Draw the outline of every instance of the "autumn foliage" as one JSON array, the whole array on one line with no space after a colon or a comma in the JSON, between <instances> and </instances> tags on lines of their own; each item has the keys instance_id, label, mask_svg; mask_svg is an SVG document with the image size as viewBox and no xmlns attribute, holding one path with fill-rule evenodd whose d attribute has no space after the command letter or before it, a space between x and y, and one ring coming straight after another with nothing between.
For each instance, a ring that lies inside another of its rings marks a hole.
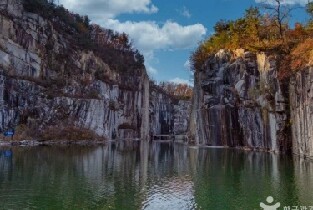
<instances>
[{"instance_id":1,"label":"autumn foliage","mask_svg":"<svg viewBox=\"0 0 313 210\"><path fill-rule=\"evenodd\" d=\"M304 67L312 64L313 52L313 3L307 3L306 10L311 17L308 23L304 24L296 23L292 29L288 22L288 12L292 11L287 8L282 9L285 5L279 4L277 6L267 5L269 9L274 11L274 15L267 11L262 15L259 8L253 7L247 9L243 17L236 20L232 20L228 21L224 20L219 21L214 25L215 33L206 40L202 42L192 55L191 54L190 60L194 71L201 71L206 60L220 49L225 49L234 50L240 48L246 49L255 52L266 52L275 54L281 59L279 62L279 74L280 78L284 79L292 75L292 72L303 69ZM276 0L277 3L281 3L281 0ZM281 11L286 11L286 13L282 13Z\"/></svg>"},{"instance_id":2,"label":"autumn foliage","mask_svg":"<svg viewBox=\"0 0 313 210\"><path fill-rule=\"evenodd\" d=\"M173 82L161 82L157 85L156 86L155 82L151 81L151 86L157 89L174 98L174 99L183 100L190 100L192 96L193 92L193 88L190 86L186 84L177 84Z\"/></svg>"},{"instance_id":3,"label":"autumn foliage","mask_svg":"<svg viewBox=\"0 0 313 210\"><path fill-rule=\"evenodd\" d=\"M138 50L134 48L128 35L124 33L119 33L109 29L105 29L95 24L90 24L90 21L87 15L82 16L71 12L62 6L55 4L56 0L23 0L23 6L26 11L38 14L45 18L49 19L53 25L53 29L57 30L61 34L65 35L70 42L73 48L77 47L83 50L91 50L114 70L121 72L125 72L129 73L129 70L138 69L144 69L144 57L140 54ZM53 44L48 42L45 47L45 48L49 50L53 49ZM118 61L123 60L123 63Z\"/></svg>"},{"instance_id":4,"label":"autumn foliage","mask_svg":"<svg viewBox=\"0 0 313 210\"><path fill-rule=\"evenodd\" d=\"M291 55L291 62L290 66L293 71L294 69L294 71L302 68L309 64L312 64L313 52L313 38L309 38L304 41L300 43L292 50Z\"/></svg>"}]
</instances>

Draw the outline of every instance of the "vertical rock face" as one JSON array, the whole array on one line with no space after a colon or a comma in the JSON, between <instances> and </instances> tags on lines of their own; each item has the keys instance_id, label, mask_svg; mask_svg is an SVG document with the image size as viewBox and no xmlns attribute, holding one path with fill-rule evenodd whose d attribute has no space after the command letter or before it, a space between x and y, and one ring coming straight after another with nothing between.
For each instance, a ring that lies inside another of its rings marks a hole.
<instances>
[{"instance_id":1,"label":"vertical rock face","mask_svg":"<svg viewBox=\"0 0 313 210\"><path fill-rule=\"evenodd\" d=\"M23 124L30 128L29 135L36 136L36 132L44 132L48 128L53 127L60 130L69 126L91 130L98 135L108 139L127 138L138 138L147 139L149 134L149 79L144 68L131 68L124 72L117 72L113 70L91 51L81 50L71 44L66 34L59 33L54 27L52 23L35 14L24 11L20 0L2 1L0 3L0 69L1 73L0 84L0 130L3 131L9 128L16 128Z\"/></svg>"},{"instance_id":2,"label":"vertical rock face","mask_svg":"<svg viewBox=\"0 0 313 210\"><path fill-rule=\"evenodd\" d=\"M174 105L174 126L173 130L175 135L184 135L187 133L189 120L191 103L189 100L180 100L179 99L178 104Z\"/></svg>"},{"instance_id":3,"label":"vertical rock face","mask_svg":"<svg viewBox=\"0 0 313 210\"><path fill-rule=\"evenodd\" d=\"M175 132L186 132L188 117L185 112L188 107L183 101L177 103L167 94L157 89L150 90L149 78L144 68L133 65L121 72L114 70L114 66L107 65L96 52L85 50L73 44L71 34L56 28L55 23L45 19L38 15L24 11L22 0L0 0L0 132L12 128L26 127L29 136L38 138L48 132L52 133L73 128L78 129L82 128L93 132L99 136L109 139L128 139L139 138L147 140L150 134L171 134ZM72 27L61 22L61 26L74 33ZM124 49L118 49L122 59L117 62L123 62Z\"/></svg>"},{"instance_id":4,"label":"vertical rock face","mask_svg":"<svg viewBox=\"0 0 313 210\"><path fill-rule=\"evenodd\" d=\"M150 135L158 135L181 134L186 134L188 129L189 115L190 105L190 101L183 100L179 100L175 99L157 88L155 86L151 86L150 95Z\"/></svg>"},{"instance_id":5,"label":"vertical rock face","mask_svg":"<svg viewBox=\"0 0 313 210\"><path fill-rule=\"evenodd\" d=\"M216 54L211 56L204 65L204 70L195 72L195 83L190 126L189 133L194 144L207 145L244 146L244 147L264 149L274 151L287 151L289 144L284 132L285 128L286 115L285 110L285 100L282 94L279 82L276 76L277 72L275 57L262 54L254 54L243 50L239 50L232 52L221 50Z\"/></svg>"},{"instance_id":6,"label":"vertical rock face","mask_svg":"<svg viewBox=\"0 0 313 210\"><path fill-rule=\"evenodd\" d=\"M171 134L173 133L174 117L174 110L173 101L168 95L161 91L152 87L151 86L150 97L150 135L164 135Z\"/></svg>"},{"instance_id":7,"label":"vertical rock face","mask_svg":"<svg viewBox=\"0 0 313 210\"><path fill-rule=\"evenodd\" d=\"M290 81L290 105L291 117L290 121L292 128L292 138L293 152L301 156L309 157L313 158L313 116L313 68L311 67L306 69L295 74L295 75Z\"/></svg>"}]
</instances>

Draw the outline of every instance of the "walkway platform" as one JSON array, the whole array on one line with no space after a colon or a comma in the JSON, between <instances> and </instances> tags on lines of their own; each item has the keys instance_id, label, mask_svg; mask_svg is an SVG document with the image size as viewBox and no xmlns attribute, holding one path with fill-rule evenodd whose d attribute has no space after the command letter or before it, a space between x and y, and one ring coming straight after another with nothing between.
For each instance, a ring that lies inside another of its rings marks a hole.
<instances>
[{"instance_id":1,"label":"walkway platform","mask_svg":"<svg viewBox=\"0 0 313 210\"><path fill-rule=\"evenodd\" d=\"M188 137L187 139L187 135L153 135L151 139L152 141L161 140L170 141L168 140L174 141L178 140L187 141Z\"/></svg>"}]
</instances>

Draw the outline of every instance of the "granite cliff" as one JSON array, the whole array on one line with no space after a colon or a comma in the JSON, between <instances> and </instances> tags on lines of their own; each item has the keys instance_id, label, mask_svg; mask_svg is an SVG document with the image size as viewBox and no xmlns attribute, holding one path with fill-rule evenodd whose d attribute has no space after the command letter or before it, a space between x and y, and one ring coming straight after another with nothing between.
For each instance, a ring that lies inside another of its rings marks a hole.
<instances>
[{"instance_id":1,"label":"granite cliff","mask_svg":"<svg viewBox=\"0 0 313 210\"><path fill-rule=\"evenodd\" d=\"M113 45L115 55L119 60L109 60L107 50L104 46L101 52L79 46L75 40L79 35L72 26L65 23L57 16L50 20L25 9L21 0L0 0L0 69L1 73L0 100L0 130L4 131L12 128L16 129L17 138L53 139L58 138L77 138L88 139L93 138L116 139L148 139L151 129L156 135L161 133L160 125L165 126L163 122L167 122L167 131L174 131L174 121L173 114L174 106L166 94L154 92L150 98L149 79L139 54L130 52L119 44L109 42L110 46ZM102 33L98 26L92 26L94 30L90 39L100 45L103 41L108 39L109 33ZM165 108L155 110L158 118L151 117L151 111L155 106ZM75 15L67 13L71 16L77 19Z\"/></svg>"},{"instance_id":2,"label":"granite cliff","mask_svg":"<svg viewBox=\"0 0 313 210\"><path fill-rule=\"evenodd\" d=\"M213 55L207 60L203 71L197 71L195 75L195 85L190 135L194 136L195 144L201 144L217 146L222 145L234 147L244 147L266 149L273 151L288 151L289 141L285 134L286 122L286 112L285 99L282 94L280 84L277 78L277 70L275 60L275 56L269 56L263 53L256 54L240 50L232 52L220 50L217 54Z\"/></svg>"},{"instance_id":3,"label":"granite cliff","mask_svg":"<svg viewBox=\"0 0 313 210\"><path fill-rule=\"evenodd\" d=\"M312 101L313 97L313 71L312 67L308 67L303 70L296 73L290 80L290 94L289 98L290 102L290 121L292 129L292 139L293 153L302 156L313 157L313 123L313 105Z\"/></svg>"},{"instance_id":4,"label":"granite cliff","mask_svg":"<svg viewBox=\"0 0 313 210\"><path fill-rule=\"evenodd\" d=\"M190 139L190 143L202 145L223 146L235 147L285 153L292 152L299 155L307 157L312 157L313 147L312 132L312 68L308 67L293 73L291 77L283 81L278 78L279 66L279 61L285 58L273 53L254 53L241 49L232 51L226 50L221 50L217 53L210 56L205 63L202 70L195 71L195 84L189 133Z\"/></svg>"}]
</instances>

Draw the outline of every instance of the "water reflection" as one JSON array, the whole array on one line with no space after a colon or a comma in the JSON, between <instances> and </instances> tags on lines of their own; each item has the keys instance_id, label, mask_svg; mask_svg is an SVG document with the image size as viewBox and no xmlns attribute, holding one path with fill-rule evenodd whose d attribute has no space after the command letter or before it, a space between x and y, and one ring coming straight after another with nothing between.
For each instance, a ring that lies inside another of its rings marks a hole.
<instances>
[{"instance_id":1,"label":"water reflection","mask_svg":"<svg viewBox=\"0 0 313 210\"><path fill-rule=\"evenodd\" d=\"M285 206L305 205L312 206L313 176L313 163L296 158L292 159L287 157L271 154L222 149L193 149L179 144L156 142L150 144L146 142L139 142L122 141L98 147L52 147L18 148L0 151L0 201L2 209L19 209L23 208L36 209L162 209L259 209L259 203L271 195ZM7 154L3 151L11 151L11 156Z\"/></svg>"},{"instance_id":2,"label":"water reflection","mask_svg":"<svg viewBox=\"0 0 313 210\"><path fill-rule=\"evenodd\" d=\"M4 182L5 181L9 181L6 179L9 179L12 175L12 158L13 154L11 149L7 149L3 148L4 149L0 149L0 183ZM9 176L4 176L4 174L6 174Z\"/></svg>"},{"instance_id":3,"label":"water reflection","mask_svg":"<svg viewBox=\"0 0 313 210\"><path fill-rule=\"evenodd\" d=\"M296 205L297 201L297 189L294 184L294 171L292 161L285 157L272 154L248 152L235 150L217 150L206 151L208 150L197 150L192 152L194 163L197 163L193 170L194 184L195 182L196 202L204 209L241 209L259 209L258 204L266 199L267 196L272 195L283 204ZM311 189L313 186L306 186Z\"/></svg>"}]
</instances>

